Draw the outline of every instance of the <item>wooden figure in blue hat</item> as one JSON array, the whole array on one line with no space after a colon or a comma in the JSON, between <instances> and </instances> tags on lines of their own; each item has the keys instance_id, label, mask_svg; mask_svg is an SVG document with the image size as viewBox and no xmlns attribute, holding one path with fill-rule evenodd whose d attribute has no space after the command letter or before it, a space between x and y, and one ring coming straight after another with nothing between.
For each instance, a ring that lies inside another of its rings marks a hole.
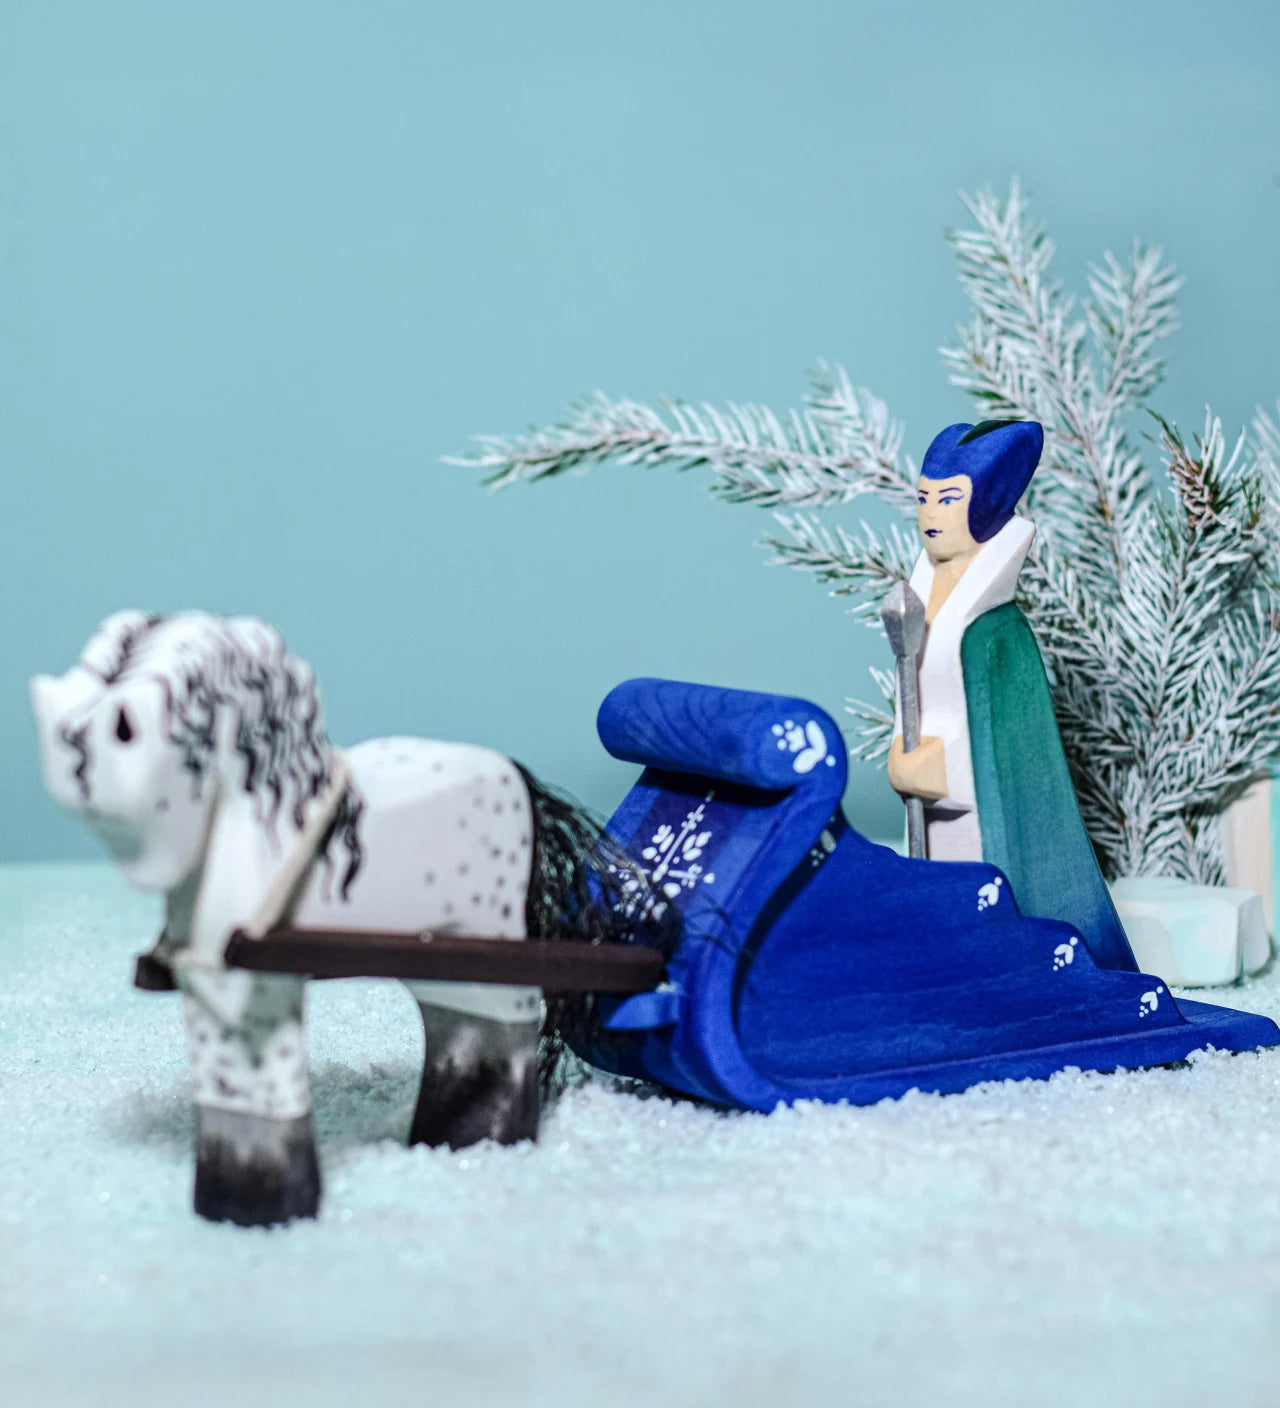
<instances>
[{"instance_id":1,"label":"wooden figure in blue hat","mask_svg":"<svg viewBox=\"0 0 1280 1408\"><path fill-rule=\"evenodd\" d=\"M1018 576L1036 535L1034 525L1014 512L1039 462L1044 430L1033 421L988 421L948 426L929 444L918 485L918 519L924 547L909 584L925 605L926 636L919 662L920 744L905 752L900 731L889 756L890 783L904 796L923 798L927 854L933 860L987 862L1008 876L1022 912L1075 925L1100 966L1133 970L1137 967L1084 828L1056 723L1048 681L1032 630L1015 601Z\"/></svg>"}]
</instances>

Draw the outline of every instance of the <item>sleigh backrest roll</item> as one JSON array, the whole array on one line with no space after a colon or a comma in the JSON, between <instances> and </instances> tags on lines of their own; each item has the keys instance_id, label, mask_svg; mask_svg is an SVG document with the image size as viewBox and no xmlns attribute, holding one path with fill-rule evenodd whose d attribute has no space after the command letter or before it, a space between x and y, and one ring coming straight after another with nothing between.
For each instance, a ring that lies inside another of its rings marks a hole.
<instances>
[{"instance_id":1,"label":"sleigh backrest roll","mask_svg":"<svg viewBox=\"0 0 1280 1408\"><path fill-rule=\"evenodd\" d=\"M669 970L669 989L605 1006L611 1044L590 1054L621 1072L653 1078L694 1095L729 1103L748 1102L759 1079L742 1056L734 1030L734 998L740 961L799 892L844 825L840 804L848 772L840 731L826 713L802 699L656 679L633 679L614 688L600 708L597 724L602 742L613 756L643 765L644 771L609 822L609 833L641 862L649 879L651 905L675 905L682 913L682 941Z\"/></svg>"}]
</instances>

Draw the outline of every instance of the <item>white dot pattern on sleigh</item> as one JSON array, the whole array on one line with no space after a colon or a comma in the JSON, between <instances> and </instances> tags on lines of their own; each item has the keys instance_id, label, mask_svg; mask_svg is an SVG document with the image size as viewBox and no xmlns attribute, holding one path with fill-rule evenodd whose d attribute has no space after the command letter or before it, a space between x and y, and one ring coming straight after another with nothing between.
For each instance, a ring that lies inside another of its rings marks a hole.
<instances>
[{"instance_id":1,"label":"white dot pattern on sleigh","mask_svg":"<svg viewBox=\"0 0 1280 1408\"><path fill-rule=\"evenodd\" d=\"M811 866L816 869L835 851L837 843L835 835L829 828L823 830L817 843L810 849L809 856Z\"/></svg>"},{"instance_id":2,"label":"white dot pattern on sleigh","mask_svg":"<svg viewBox=\"0 0 1280 1408\"><path fill-rule=\"evenodd\" d=\"M995 906L999 902L1001 889L1003 885L1003 877L997 875L993 880L984 884L979 888L977 898L977 908L979 912Z\"/></svg>"},{"instance_id":3,"label":"white dot pattern on sleigh","mask_svg":"<svg viewBox=\"0 0 1280 1408\"><path fill-rule=\"evenodd\" d=\"M776 739L776 746L781 751L787 751L794 755L793 770L800 774L808 774L822 761L828 766L835 766L835 757L830 753L826 737L820 725L812 719L801 725L788 719L781 723L774 724L771 731Z\"/></svg>"},{"instance_id":4,"label":"white dot pattern on sleigh","mask_svg":"<svg viewBox=\"0 0 1280 1408\"><path fill-rule=\"evenodd\" d=\"M1156 989L1145 992L1140 999L1139 1016L1144 1018L1157 1010L1159 1005L1159 995L1163 993L1164 989L1162 985L1158 985Z\"/></svg>"}]
</instances>

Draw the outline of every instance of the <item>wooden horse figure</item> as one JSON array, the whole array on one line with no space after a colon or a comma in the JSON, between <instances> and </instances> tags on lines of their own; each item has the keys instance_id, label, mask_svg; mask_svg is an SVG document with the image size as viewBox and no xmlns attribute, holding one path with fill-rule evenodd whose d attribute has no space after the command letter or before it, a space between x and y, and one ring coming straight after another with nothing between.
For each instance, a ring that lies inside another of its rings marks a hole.
<instances>
[{"instance_id":1,"label":"wooden horse figure","mask_svg":"<svg viewBox=\"0 0 1280 1408\"><path fill-rule=\"evenodd\" d=\"M197 1116L196 1211L207 1218L260 1226L316 1214L321 1189L310 1111L304 1016L305 977L376 971L404 977L421 1010L426 1040L424 1075L409 1140L458 1147L489 1137L507 1143L536 1136L539 1114L539 1046L544 1007L536 967L510 965L527 939L590 956L601 943L630 944L644 920L635 907L596 902L628 875L626 862L581 812L543 788L512 760L486 748L414 738L378 738L341 753L327 739L313 672L286 650L277 631L258 621L189 613L166 618L123 612L105 621L68 674L34 679L31 688L47 790L98 834L131 884L166 896L161 942L140 967L143 985L180 988ZM468 972L466 964L423 969L433 937L448 956L450 935L484 935L473 942L518 977L512 982L414 980L420 971ZM287 971L259 971L281 923L340 939L337 967L314 955ZM551 997L548 1023L559 1034L590 999ZM384 931L399 939L390 968L361 960ZM238 949L245 967L228 966L228 947ZM637 986L652 986L661 960Z\"/></svg>"}]
</instances>

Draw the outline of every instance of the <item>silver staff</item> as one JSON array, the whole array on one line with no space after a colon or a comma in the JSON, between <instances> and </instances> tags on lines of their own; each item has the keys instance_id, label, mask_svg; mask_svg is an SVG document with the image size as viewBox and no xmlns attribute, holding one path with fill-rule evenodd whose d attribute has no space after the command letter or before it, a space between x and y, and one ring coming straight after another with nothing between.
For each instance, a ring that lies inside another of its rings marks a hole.
<instances>
[{"instance_id":1,"label":"silver staff","mask_svg":"<svg viewBox=\"0 0 1280 1408\"><path fill-rule=\"evenodd\" d=\"M904 752L910 752L918 746L920 737L920 707L918 661L925 635L925 605L906 582L899 582L889 592L883 604L881 615L885 631L896 658L897 692L902 722ZM923 798L909 795L906 799L909 855L922 859L927 856L924 819Z\"/></svg>"}]
</instances>

